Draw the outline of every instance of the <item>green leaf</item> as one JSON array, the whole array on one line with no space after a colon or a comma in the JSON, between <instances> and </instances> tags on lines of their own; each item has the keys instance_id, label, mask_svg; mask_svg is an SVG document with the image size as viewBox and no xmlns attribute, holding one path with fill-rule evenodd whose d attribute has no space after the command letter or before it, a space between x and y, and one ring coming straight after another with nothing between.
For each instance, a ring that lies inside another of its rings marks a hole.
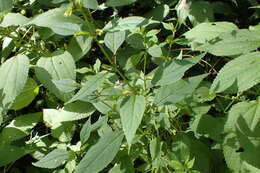
<instances>
[{"instance_id":1,"label":"green leaf","mask_svg":"<svg viewBox=\"0 0 260 173\"><path fill-rule=\"evenodd\" d=\"M60 123L68 121L74 121L78 120L83 119L91 115L95 110L95 109L90 103L78 101L77 102L68 104L62 109L43 109L43 118L45 122L46 123L51 127L55 127L59 125Z\"/></svg>"},{"instance_id":2,"label":"green leaf","mask_svg":"<svg viewBox=\"0 0 260 173\"><path fill-rule=\"evenodd\" d=\"M23 25L29 22L30 20L31 19L27 18L24 16L18 13L9 13L5 15L2 22L1 21L0 27L4 27L15 26ZM0 7L1 9L1 4ZM7 0L9 1L11 0Z\"/></svg>"},{"instance_id":3,"label":"green leaf","mask_svg":"<svg viewBox=\"0 0 260 173\"><path fill-rule=\"evenodd\" d=\"M126 137L129 147L130 147L135 136L136 131L141 123L142 119L145 109L145 99L143 96L139 95L132 95L134 96L127 97L124 99L122 101L120 105L120 115L124 133Z\"/></svg>"},{"instance_id":4,"label":"green leaf","mask_svg":"<svg viewBox=\"0 0 260 173\"><path fill-rule=\"evenodd\" d=\"M91 130L92 132L92 128L91 124L90 119L87 121L86 122L83 126L80 132L80 140L82 145L86 143L86 142L90 136Z\"/></svg>"},{"instance_id":5,"label":"green leaf","mask_svg":"<svg viewBox=\"0 0 260 173\"><path fill-rule=\"evenodd\" d=\"M144 14L144 17L148 18L152 18L152 19L161 21L169 14L170 10L169 6L165 4L161 5L160 5L154 8L148 12L149 13Z\"/></svg>"},{"instance_id":6,"label":"green leaf","mask_svg":"<svg viewBox=\"0 0 260 173\"><path fill-rule=\"evenodd\" d=\"M6 127L4 127L0 134L0 145L4 145L8 144L13 141L18 140L25 137L30 134L30 133L33 128L37 123L42 121L42 113L30 113L32 114L28 114L19 116L11 121Z\"/></svg>"},{"instance_id":7,"label":"green leaf","mask_svg":"<svg viewBox=\"0 0 260 173\"><path fill-rule=\"evenodd\" d=\"M214 21L214 15L212 6L209 2L205 1L192 1L191 5L190 6L189 14L188 16L191 21L194 24L192 25L197 25L198 23Z\"/></svg>"},{"instance_id":8,"label":"green leaf","mask_svg":"<svg viewBox=\"0 0 260 173\"><path fill-rule=\"evenodd\" d=\"M161 162L160 158L161 159L162 148L162 144L160 140L157 138L155 138L151 140L149 146L150 153L151 155L152 163L152 167L155 168L159 168L161 165L160 160Z\"/></svg>"},{"instance_id":9,"label":"green leaf","mask_svg":"<svg viewBox=\"0 0 260 173\"><path fill-rule=\"evenodd\" d=\"M223 33L225 33L230 32L234 30L238 30L238 28L235 24L228 22L211 22L207 23L202 23L196 26L184 34L184 35L188 40L192 41L192 44L203 44L217 37Z\"/></svg>"},{"instance_id":10,"label":"green leaf","mask_svg":"<svg viewBox=\"0 0 260 173\"><path fill-rule=\"evenodd\" d=\"M244 91L249 89L260 82L260 53L258 52L253 52L236 58L227 63L220 71L214 81L211 87L210 91L218 93L219 92L223 92L232 93Z\"/></svg>"},{"instance_id":11,"label":"green leaf","mask_svg":"<svg viewBox=\"0 0 260 173\"><path fill-rule=\"evenodd\" d=\"M99 9L99 5L97 1L98 0L83 0L82 3L83 3L83 7L96 10Z\"/></svg>"},{"instance_id":12,"label":"green leaf","mask_svg":"<svg viewBox=\"0 0 260 173\"><path fill-rule=\"evenodd\" d=\"M260 100L247 101L241 102L233 105L229 112L224 128L224 132L227 133L223 146L225 159L229 168L233 171L240 172L259 172L260 168L260 161L258 157L260 153L259 149L260 143L260 123L259 125L260 117Z\"/></svg>"},{"instance_id":13,"label":"green leaf","mask_svg":"<svg viewBox=\"0 0 260 173\"><path fill-rule=\"evenodd\" d=\"M12 9L13 4L13 0L0 0L0 12L8 11Z\"/></svg>"},{"instance_id":14,"label":"green leaf","mask_svg":"<svg viewBox=\"0 0 260 173\"><path fill-rule=\"evenodd\" d=\"M108 23L103 29L104 31L108 32L112 32L123 31L137 28L142 26L151 24L158 23L157 21L148 19L141 17L134 16L132 17L121 18L117 21L113 21Z\"/></svg>"},{"instance_id":15,"label":"green leaf","mask_svg":"<svg viewBox=\"0 0 260 173\"><path fill-rule=\"evenodd\" d=\"M68 151L67 151L63 149L55 149L40 160L34 163L32 163L34 166L42 168L46 168L53 169L58 167L62 165L64 162L65 161L69 158L69 154Z\"/></svg>"},{"instance_id":16,"label":"green leaf","mask_svg":"<svg viewBox=\"0 0 260 173\"><path fill-rule=\"evenodd\" d=\"M64 16L65 8L56 8L43 13L35 17L25 25L35 25L37 26L50 28L54 33L65 36L72 35L77 32L80 32L82 23L85 23L80 18L74 15L66 16Z\"/></svg>"},{"instance_id":17,"label":"green leaf","mask_svg":"<svg viewBox=\"0 0 260 173\"><path fill-rule=\"evenodd\" d=\"M52 81L57 88L58 89L62 92L65 93L69 93L75 90L76 88L77 90L77 86L76 82L70 79L65 79L61 80L52 80Z\"/></svg>"},{"instance_id":18,"label":"green leaf","mask_svg":"<svg viewBox=\"0 0 260 173\"><path fill-rule=\"evenodd\" d=\"M136 49L145 49L144 40L143 36L141 34L137 33L132 33L134 34L129 34L126 39L126 42L132 47Z\"/></svg>"},{"instance_id":19,"label":"green leaf","mask_svg":"<svg viewBox=\"0 0 260 173\"><path fill-rule=\"evenodd\" d=\"M29 60L27 56L23 55L19 55L9 59L2 64L0 68L0 79L1 77L0 84L0 92L2 89L2 94L3 98L2 103L0 103L4 108L8 109L11 105L15 99L22 91L26 83L29 69Z\"/></svg>"},{"instance_id":20,"label":"green leaf","mask_svg":"<svg viewBox=\"0 0 260 173\"><path fill-rule=\"evenodd\" d=\"M21 93L17 97L14 102L11 108L11 109L16 110L18 110L23 108L29 105L34 99L38 94L39 92L39 88L37 84L32 78L28 78L28 79Z\"/></svg>"},{"instance_id":21,"label":"green leaf","mask_svg":"<svg viewBox=\"0 0 260 173\"><path fill-rule=\"evenodd\" d=\"M96 144L92 147L90 149L85 155L76 168L76 169L75 173L84 173L88 172L93 173L97 173L101 171L103 169L113 160L117 153L120 147L121 143L123 139L123 134L120 132L110 132L101 137L97 144Z\"/></svg>"},{"instance_id":22,"label":"green leaf","mask_svg":"<svg viewBox=\"0 0 260 173\"><path fill-rule=\"evenodd\" d=\"M226 122L225 125L224 131L227 133L234 132L236 132L236 127L243 126L248 128L252 131L254 131L257 126L259 126L260 116L260 100L253 100L255 101L245 102L240 102L232 106L231 111L230 109L229 114ZM241 123L243 122L239 119L243 119L245 123Z\"/></svg>"},{"instance_id":23,"label":"green leaf","mask_svg":"<svg viewBox=\"0 0 260 173\"><path fill-rule=\"evenodd\" d=\"M165 85L173 83L177 81L183 77L185 72L186 71L194 65L198 63L205 55L206 54L201 54L201 55L190 58L180 60L176 60L170 61L161 65L158 67L152 80L152 84L155 85Z\"/></svg>"},{"instance_id":24,"label":"green leaf","mask_svg":"<svg viewBox=\"0 0 260 173\"><path fill-rule=\"evenodd\" d=\"M135 0L107 0L106 5L110 7L115 7L127 5L131 4L137 1Z\"/></svg>"},{"instance_id":25,"label":"green leaf","mask_svg":"<svg viewBox=\"0 0 260 173\"><path fill-rule=\"evenodd\" d=\"M154 45L148 49L148 52L151 56L156 57L161 57L162 55L162 51L160 46L159 48L159 46L155 44L156 45Z\"/></svg>"},{"instance_id":26,"label":"green leaf","mask_svg":"<svg viewBox=\"0 0 260 173\"><path fill-rule=\"evenodd\" d=\"M202 135L206 137L208 137L216 141L221 142L222 142L222 138L221 134L222 130L223 132L224 120L220 118L216 118L212 116L206 114L204 115L197 115L195 116L195 120L191 123L190 128L195 134Z\"/></svg>"},{"instance_id":27,"label":"green leaf","mask_svg":"<svg viewBox=\"0 0 260 173\"><path fill-rule=\"evenodd\" d=\"M123 43L125 40L125 31L118 31L120 32L106 33L106 34L104 38L105 45L114 53L112 54L116 54L116 53L118 49Z\"/></svg>"},{"instance_id":28,"label":"green leaf","mask_svg":"<svg viewBox=\"0 0 260 173\"><path fill-rule=\"evenodd\" d=\"M72 99L67 102L68 103L75 102L73 101L79 100L89 102L91 102L92 99L96 97L94 93L104 82L106 78L106 73L98 73L97 75L90 77L81 89L74 95Z\"/></svg>"},{"instance_id":29,"label":"green leaf","mask_svg":"<svg viewBox=\"0 0 260 173\"><path fill-rule=\"evenodd\" d=\"M58 139L59 141L64 143L67 142L67 143L71 141L74 135L76 128L76 127L75 123L70 121L67 121L65 122L60 123L55 125L57 126L53 126L51 130L51 134L53 137Z\"/></svg>"},{"instance_id":30,"label":"green leaf","mask_svg":"<svg viewBox=\"0 0 260 173\"><path fill-rule=\"evenodd\" d=\"M75 80L76 78L76 71L75 63L73 58L68 52L64 52L64 53L50 57L41 57L38 61L35 68L36 76L39 80L49 91L55 95L60 99L64 101L68 100L71 96L70 94L64 93L57 88L53 82L53 80L61 80L68 79Z\"/></svg>"},{"instance_id":31,"label":"green leaf","mask_svg":"<svg viewBox=\"0 0 260 173\"><path fill-rule=\"evenodd\" d=\"M169 85L166 85L160 88L157 92L154 100L154 104L158 106L162 105L173 104L183 100L184 99L191 95L194 91L199 85L202 80L208 75L206 74L202 74L204 75L200 75L193 77L185 79L181 79L178 81Z\"/></svg>"},{"instance_id":32,"label":"green leaf","mask_svg":"<svg viewBox=\"0 0 260 173\"><path fill-rule=\"evenodd\" d=\"M205 51L217 56L231 56L235 55L244 54L257 49L258 47L259 49L260 41L260 36L257 32L246 30L248 29L241 29L239 30L233 30L233 31L221 34L217 37L202 45L197 47L195 50Z\"/></svg>"},{"instance_id":33,"label":"green leaf","mask_svg":"<svg viewBox=\"0 0 260 173\"><path fill-rule=\"evenodd\" d=\"M28 153L26 151L23 147L19 147L10 145L2 145L1 144L0 149L1 156L5 156L4 157L0 157L0 167L4 166L10 163L14 162Z\"/></svg>"},{"instance_id":34,"label":"green leaf","mask_svg":"<svg viewBox=\"0 0 260 173\"><path fill-rule=\"evenodd\" d=\"M73 37L68 46L68 51L73 57L75 61L76 61L80 60L83 56L87 54L91 48L92 44L91 44L93 39L92 37L80 36L77 36Z\"/></svg>"}]
</instances>

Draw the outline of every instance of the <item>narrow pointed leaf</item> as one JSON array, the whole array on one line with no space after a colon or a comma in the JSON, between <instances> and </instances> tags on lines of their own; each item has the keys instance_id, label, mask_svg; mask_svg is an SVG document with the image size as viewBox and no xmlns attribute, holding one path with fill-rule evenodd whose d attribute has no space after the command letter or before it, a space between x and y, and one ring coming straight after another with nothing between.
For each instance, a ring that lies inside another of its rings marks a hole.
<instances>
[{"instance_id":1,"label":"narrow pointed leaf","mask_svg":"<svg viewBox=\"0 0 260 173\"><path fill-rule=\"evenodd\" d=\"M112 132L107 133L103 136L101 138L98 142L97 144L96 144L92 147L90 149L85 155L78 165L76 169L75 173L88 173L86 172L93 173L97 173L104 169L114 158L118 151L120 147L121 143L123 139L123 134L120 132L114 132L110 131Z\"/></svg>"},{"instance_id":2,"label":"narrow pointed leaf","mask_svg":"<svg viewBox=\"0 0 260 173\"><path fill-rule=\"evenodd\" d=\"M145 110L145 99L143 96L139 95L136 95L125 98L121 103L120 106L120 115L124 133L128 142L129 146L131 146L133 139L136 133L136 131L140 124L142 120L143 115Z\"/></svg>"}]
</instances>

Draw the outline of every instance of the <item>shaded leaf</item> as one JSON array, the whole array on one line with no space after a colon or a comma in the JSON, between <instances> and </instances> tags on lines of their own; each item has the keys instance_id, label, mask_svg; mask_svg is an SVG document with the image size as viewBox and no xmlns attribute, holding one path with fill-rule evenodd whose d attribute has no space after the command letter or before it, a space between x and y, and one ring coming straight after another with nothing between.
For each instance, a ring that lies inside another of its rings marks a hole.
<instances>
[{"instance_id":1,"label":"shaded leaf","mask_svg":"<svg viewBox=\"0 0 260 173\"><path fill-rule=\"evenodd\" d=\"M76 169L75 173L87 173L85 172L97 173L103 169L113 160L119 149L122 141L123 139L123 134L120 132L110 132L101 137L97 144L96 144L92 147L90 149L85 155L76 168Z\"/></svg>"},{"instance_id":2,"label":"shaded leaf","mask_svg":"<svg viewBox=\"0 0 260 173\"><path fill-rule=\"evenodd\" d=\"M155 85L165 85L173 83L177 81L182 78L185 72L186 71L201 60L205 55L206 54L201 54L201 55L190 58L180 60L176 60L170 61L161 65L158 67L152 80L152 84Z\"/></svg>"},{"instance_id":3,"label":"shaded leaf","mask_svg":"<svg viewBox=\"0 0 260 173\"><path fill-rule=\"evenodd\" d=\"M249 89L260 82L260 53L258 52L253 52L255 53L250 53L236 58L236 59L232 60L225 65L220 71L214 81L211 87L210 92L223 92L232 93L244 91Z\"/></svg>"},{"instance_id":4,"label":"shaded leaf","mask_svg":"<svg viewBox=\"0 0 260 173\"><path fill-rule=\"evenodd\" d=\"M200 83L207 75L203 74L204 75L201 75L185 79L181 79L178 81L169 85L166 85L160 88L157 92L154 100L154 104L155 104L158 106L168 104L173 104L178 102L182 100L191 95L198 86Z\"/></svg>"},{"instance_id":5,"label":"shaded leaf","mask_svg":"<svg viewBox=\"0 0 260 173\"><path fill-rule=\"evenodd\" d=\"M116 54L116 53L118 49L123 43L125 40L125 31L118 31L120 32L106 33L106 34L104 38L105 45L114 53L112 54Z\"/></svg>"}]
</instances>

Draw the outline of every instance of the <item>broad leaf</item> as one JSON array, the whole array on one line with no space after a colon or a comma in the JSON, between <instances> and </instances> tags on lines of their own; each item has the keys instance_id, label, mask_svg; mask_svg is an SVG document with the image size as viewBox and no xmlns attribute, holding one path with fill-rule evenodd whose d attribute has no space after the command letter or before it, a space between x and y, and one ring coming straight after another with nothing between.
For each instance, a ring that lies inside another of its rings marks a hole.
<instances>
[{"instance_id":1,"label":"broad leaf","mask_svg":"<svg viewBox=\"0 0 260 173\"><path fill-rule=\"evenodd\" d=\"M84 173L88 172L93 173L97 173L101 171L103 169L113 160L117 153L120 147L121 143L123 139L123 134L120 132L111 132L106 134L99 140L97 144L96 144L92 147L90 149L85 155L78 165L76 169L75 173Z\"/></svg>"},{"instance_id":2,"label":"broad leaf","mask_svg":"<svg viewBox=\"0 0 260 173\"><path fill-rule=\"evenodd\" d=\"M37 77L40 81L48 90L54 94L60 99L64 101L65 101L72 96L71 95L66 93L64 93L58 89L55 85L52 80L61 80L68 79L75 80L76 78L76 74L75 69L76 69L74 60L72 56L67 52L64 52L64 53L50 57L43 57L39 59L36 65L37 65L35 71L36 71L36 75Z\"/></svg>"},{"instance_id":3,"label":"broad leaf","mask_svg":"<svg viewBox=\"0 0 260 173\"><path fill-rule=\"evenodd\" d=\"M155 85L165 85L173 83L177 81L183 77L185 72L186 71L201 60L203 58L205 54L201 54L201 55L190 58L179 60L174 60L163 64L158 67L152 80L152 84Z\"/></svg>"},{"instance_id":4,"label":"broad leaf","mask_svg":"<svg viewBox=\"0 0 260 173\"><path fill-rule=\"evenodd\" d=\"M230 56L244 54L257 49L258 47L259 49L260 41L260 36L258 33L245 29L242 29L238 30L234 30L230 32L226 33L224 33L220 35L214 39L211 40L205 44L201 46L199 46L194 50L206 51L214 55L219 56Z\"/></svg>"},{"instance_id":5,"label":"broad leaf","mask_svg":"<svg viewBox=\"0 0 260 173\"><path fill-rule=\"evenodd\" d=\"M18 140L25 137L30 134L30 133L33 128L37 123L42 121L42 113L30 113L32 114L28 114L19 116L13 120L4 128L3 129L0 134L0 145L5 145L10 143L13 141Z\"/></svg>"},{"instance_id":6,"label":"broad leaf","mask_svg":"<svg viewBox=\"0 0 260 173\"><path fill-rule=\"evenodd\" d=\"M15 99L22 91L26 83L29 69L29 60L27 56L23 55L19 55L9 59L2 64L0 68L0 79L1 77L0 84L0 90L2 93L2 97L3 97L1 105L5 108L9 108Z\"/></svg>"},{"instance_id":7,"label":"broad leaf","mask_svg":"<svg viewBox=\"0 0 260 173\"><path fill-rule=\"evenodd\" d=\"M74 95L72 99L67 102L69 103L73 102L77 100L85 101L89 102L96 97L94 93L104 82L106 78L106 73L100 73L96 75L89 78L82 88Z\"/></svg>"},{"instance_id":8,"label":"broad leaf","mask_svg":"<svg viewBox=\"0 0 260 173\"><path fill-rule=\"evenodd\" d=\"M39 88L37 84L32 78L28 78L27 82L26 82L25 86L20 94L21 95L18 95L13 104L11 108L11 109L18 110L23 108L29 105L34 99L38 94L39 92Z\"/></svg>"},{"instance_id":9,"label":"broad leaf","mask_svg":"<svg viewBox=\"0 0 260 173\"><path fill-rule=\"evenodd\" d=\"M81 26L83 22L80 18L74 15L66 16L64 16L65 9L63 8L56 8L43 13L37 16L27 23L27 25L35 25L37 26L50 28L54 33L65 36L69 35L73 35L76 32L80 32L81 30Z\"/></svg>"},{"instance_id":10,"label":"broad leaf","mask_svg":"<svg viewBox=\"0 0 260 173\"><path fill-rule=\"evenodd\" d=\"M201 75L185 79L181 79L178 81L169 85L166 85L160 88L157 92L154 100L154 104L155 104L158 106L162 105L173 104L183 100L184 99L191 95L194 91L199 85L200 83L207 75L203 74L205 75Z\"/></svg>"},{"instance_id":11,"label":"broad leaf","mask_svg":"<svg viewBox=\"0 0 260 173\"><path fill-rule=\"evenodd\" d=\"M135 0L107 0L106 5L112 7L122 6L131 4L137 1Z\"/></svg>"},{"instance_id":12,"label":"broad leaf","mask_svg":"<svg viewBox=\"0 0 260 173\"><path fill-rule=\"evenodd\" d=\"M225 125L224 131L227 133L234 132L236 132L236 127L241 126L245 126L245 128L249 128L252 131L254 131L257 126L259 126L260 116L260 101L258 98L258 100L247 102L241 102L234 105L232 107L230 111L226 122ZM244 121L243 125L242 123L243 122L239 119L243 119Z\"/></svg>"},{"instance_id":13,"label":"broad leaf","mask_svg":"<svg viewBox=\"0 0 260 173\"><path fill-rule=\"evenodd\" d=\"M220 71L214 81L211 87L210 91L213 92L223 92L232 93L244 91L249 89L260 82L260 53L258 52L253 52L255 53L250 53L236 58L236 59L232 60L225 65Z\"/></svg>"},{"instance_id":14,"label":"broad leaf","mask_svg":"<svg viewBox=\"0 0 260 173\"><path fill-rule=\"evenodd\" d=\"M105 44L113 53L114 54L116 54L117 51L120 46L122 45L125 40L125 31L118 31L120 32L106 33L104 40Z\"/></svg>"},{"instance_id":15,"label":"broad leaf","mask_svg":"<svg viewBox=\"0 0 260 173\"><path fill-rule=\"evenodd\" d=\"M137 28L142 26L151 24L158 23L157 21L148 19L141 17L136 17L134 16L132 17L121 18L117 21L113 21L108 23L103 29L104 31L111 32L123 31Z\"/></svg>"},{"instance_id":16,"label":"broad leaf","mask_svg":"<svg viewBox=\"0 0 260 173\"><path fill-rule=\"evenodd\" d=\"M0 148L1 157L0 158L0 167L1 167L16 161L17 160L27 154L26 150L22 147L13 146L11 145L1 145Z\"/></svg>"},{"instance_id":17,"label":"broad leaf","mask_svg":"<svg viewBox=\"0 0 260 173\"><path fill-rule=\"evenodd\" d=\"M226 22L212 22L210 23L202 23L196 26L189 31L184 34L184 36L194 44L202 44L215 38L219 36L220 34L233 31L234 30L238 30L238 27L232 23Z\"/></svg>"},{"instance_id":18,"label":"broad leaf","mask_svg":"<svg viewBox=\"0 0 260 173\"><path fill-rule=\"evenodd\" d=\"M120 105L120 115L124 133L126 137L129 147L130 147L135 136L136 131L138 128L142 120L143 115L145 110L145 98L142 96L138 95L134 95L134 96L127 97L123 100L122 101Z\"/></svg>"},{"instance_id":19,"label":"broad leaf","mask_svg":"<svg viewBox=\"0 0 260 173\"><path fill-rule=\"evenodd\" d=\"M68 151L67 151L63 149L55 149L40 160L32 164L37 167L53 169L59 167L57 166L61 166L64 162L66 160L69 158L69 154Z\"/></svg>"},{"instance_id":20,"label":"broad leaf","mask_svg":"<svg viewBox=\"0 0 260 173\"><path fill-rule=\"evenodd\" d=\"M161 57L162 55L162 51L160 46L159 48L159 46L155 44L156 45L154 45L148 49L148 52L151 56L156 57Z\"/></svg>"}]
</instances>

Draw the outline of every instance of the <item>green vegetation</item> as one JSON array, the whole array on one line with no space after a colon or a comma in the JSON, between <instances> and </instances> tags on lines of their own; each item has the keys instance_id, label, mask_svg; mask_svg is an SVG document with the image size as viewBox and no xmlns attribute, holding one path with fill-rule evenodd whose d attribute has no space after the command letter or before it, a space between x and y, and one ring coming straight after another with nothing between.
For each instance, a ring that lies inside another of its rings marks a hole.
<instances>
[{"instance_id":1,"label":"green vegetation","mask_svg":"<svg viewBox=\"0 0 260 173\"><path fill-rule=\"evenodd\" d=\"M184 173L260 173L260 23L260 6L257 0L125 0L0 0L0 156L0 173Z\"/></svg>"}]
</instances>

